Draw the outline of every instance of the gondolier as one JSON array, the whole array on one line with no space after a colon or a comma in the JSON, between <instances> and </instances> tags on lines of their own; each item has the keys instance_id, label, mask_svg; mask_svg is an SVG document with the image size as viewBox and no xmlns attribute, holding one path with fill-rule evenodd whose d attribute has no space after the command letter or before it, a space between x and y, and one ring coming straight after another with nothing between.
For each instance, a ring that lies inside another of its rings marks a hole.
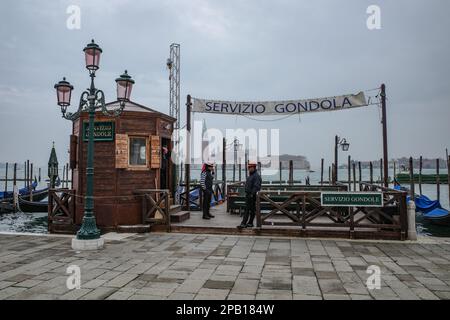
<instances>
[{"instance_id":1,"label":"gondolier","mask_svg":"<svg viewBox=\"0 0 450 320\"><path fill-rule=\"evenodd\" d=\"M247 177L245 185L246 203L245 211L243 219L241 223L238 227L239 229L246 228L253 228L253 222L255 215L256 198L257 192L261 190L261 186L262 182L259 174L257 171L256 166L257 166L255 162L249 162L248 164L249 176Z\"/></svg>"},{"instance_id":2,"label":"gondolier","mask_svg":"<svg viewBox=\"0 0 450 320\"><path fill-rule=\"evenodd\" d=\"M202 205L203 212L203 219L208 219L215 217L209 213L210 207L213 190L213 178L212 171L214 166L214 162L206 161L202 169L200 183L203 195L203 207Z\"/></svg>"}]
</instances>

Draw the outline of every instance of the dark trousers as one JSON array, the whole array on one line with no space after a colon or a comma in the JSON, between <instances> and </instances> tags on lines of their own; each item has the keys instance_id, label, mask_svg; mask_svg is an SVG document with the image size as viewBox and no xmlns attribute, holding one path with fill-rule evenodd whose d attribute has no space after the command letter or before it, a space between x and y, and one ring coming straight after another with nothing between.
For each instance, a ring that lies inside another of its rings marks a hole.
<instances>
[{"instance_id":1,"label":"dark trousers","mask_svg":"<svg viewBox=\"0 0 450 320\"><path fill-rule=\"evenodd\" d=\"M246 194L246 206L244 215L243 219L241 223L242 225L249 224L253 224L254 216L255 218L256 200L256 196L251 194Z\"/></svg>"},{"instance_id":2,"label":"dark trousers","mask_svg":"<svg viewBox=\"0 0 450 320\"><path fill-rule=\"evenodd\" d=\"M203 200L202 198L203 203L202 207L203 211L203 217L211 216L210 215L210 213L209 213L211 201L212 193L210 190L203 190Z\"/></svg>"}]
</instances>

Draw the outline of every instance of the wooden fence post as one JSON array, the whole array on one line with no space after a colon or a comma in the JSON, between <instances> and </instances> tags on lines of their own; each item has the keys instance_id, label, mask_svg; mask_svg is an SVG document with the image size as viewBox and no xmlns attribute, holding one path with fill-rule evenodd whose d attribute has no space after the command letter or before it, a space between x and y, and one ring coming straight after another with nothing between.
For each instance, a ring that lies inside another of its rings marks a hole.
<instances>
[{"instance_id":1,"label":"wooden fence post","mask_svg":"<svg viewBox=\"0 0 450 320\"><path fill-rule=\"evenodd\" d=\"M414 158L410 157L409 162L410 180L410 196L412 201L415 201L415 189L414 178L413 163L413 159Z\"/></svg>"},{"instance_id":2,"label":"wooden fence post","mask_svg":"<svg viewBox=\"0 0 450 320\"><path fill-rule=\"evenodd\" d=\"M422 156L420 156L419 161L419 192L421 196L422 194L422 168L423 164L422 160L423 162Z\"/></svg>"}]
</instances>

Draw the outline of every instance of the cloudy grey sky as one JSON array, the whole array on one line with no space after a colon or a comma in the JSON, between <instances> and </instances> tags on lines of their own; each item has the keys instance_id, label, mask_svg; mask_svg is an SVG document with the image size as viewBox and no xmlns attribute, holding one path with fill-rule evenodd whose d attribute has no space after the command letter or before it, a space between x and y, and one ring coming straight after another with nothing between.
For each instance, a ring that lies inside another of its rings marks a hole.
<instances>
[{"instance_id":1,"label":"cloudy grey sky","mask_svg":"<svg viewBox=\"0 0 450 320\"><path fill-rule=\"evenodd\" d=\"M422 1L416 0L377 1L354 0L304 1L209 0L159 1L89 0L49 1L1 0L0 5L0 72L0 162L30 160L43 165L48 159L51 142L55 141L60 162L66 158L71 124L62 118L56 100L53 85L65 75L75 87L73 104L89 81L84 65L82 49L93 37L104 50L96 82L97 86L105 91L108 102L115 99L115 78L126 69L137 80L131 99L168 114L168 73L165 65L171 42L181 43L182 107L186 95L227 100L278 100L323 97L356 92L377 87L383 82L387 84L389 157L424 155L428 157L444 156L450 138L450 37L449 0ZM273 122L259 122L240 117L195 114L194 120L205 117L208 127L224 128L280 128L282 153L304 154L316 168L323 156L328 164L332 160L333 136L338 134L349 139L352 158L370 161L382 157L380 113L377 105L348 111L309 114ZM373 3L381 8L381 30L368 30L366 8ZM68 5L78 5L81 9L81 30L69 30L66 26Z\"/></svg>"}]
</instances>

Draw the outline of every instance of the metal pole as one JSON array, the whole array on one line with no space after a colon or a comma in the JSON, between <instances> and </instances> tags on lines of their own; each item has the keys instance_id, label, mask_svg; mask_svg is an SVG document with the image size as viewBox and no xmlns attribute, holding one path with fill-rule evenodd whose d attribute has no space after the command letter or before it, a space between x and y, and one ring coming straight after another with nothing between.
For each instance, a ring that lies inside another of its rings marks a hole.
<instances>
[{"instance_id":1,"label":"metal pole","mask_svg":"<svg viewBox=\"0 0 450 320\"><path fill-rule=\"evenodd\" d=\"M185 187L186 201L186 205L185 210L190 210L190 142L191 120L191 104L192 104L190 95L187 95L186 112L186 128L187 132L186 137L186 148L185 171Z\"/></svg>"},{"instance_id":2,"label":"metal pole","mask_svg":"<svg viewBox=\"0 0 450 320\"><path fill-rule=\"evenodd\" d=\"M385 84L381 84L381 94L382 110L382 114L383 136L383 153L384 175L384 186L388 188L388 154L387 133L387 123L386 102L386 88Z\"/></svg>"},{"instance_id":3,"label":"metal pole","mask_svg":"<svg viewBox=\"0 0 450 320\"><path fill-rule=\"evenodd\" d=\"M226 139L224 136L223 141L223 149L222 170L222 176L223 186L223 190L225 190L226 186Z\"/></svg>"},{"instance_id":4,"label":"metal pole","mask_svg":"<svg viewBox=\"0 0 450 320\"><path fill-rule=\"evenodd\" d=\"M89 134L88 141L87 159L86 176L86 185L85 210L81 227L77 233L77 239L83 240L96 239L100 238L100 231L97 227L94 212L93 186L94 182L94 131L95 105L95 96L96 90L94 84L95 73L91 73L91 85L89 91L89 123L88 130Z\"/></svg>"},{"instance_id":5,"label":"metal pole","mask_svg":"<svg viewBox=\"0 0 450 320\"><path fill-rule=\"evenodd\" d=\"M247 178L248 174L248 149L246 149L245 152L245 163L244 167L245 171L245 178Z\"/></svg>"},{"instance_id":6,"label":"metal pole","mask_svg":"<svg viewBox=\"0 0 450 320\"><path fill-rule=\"evenodd\" d=\"M355 161L352 162L353 176L353 191L356 191L356 165Z\"/></svg>"},{"instance_id":7,"label":"metal pole","mask_svg":"<svg viewBox=\"0 0 450 320\"><path fill-rule=\"evenodd\" d=\"M337 182L338 180L338 150L339 138L336 134L335 139L335 154L334 169L334 173L333 182Z\"/></svg>"},{"instance_id":8,"label":"metal pole","mask_svg":"<svg viewBox=\"0 0 450 320\"><path fill-rule=\"evenodd\" d=\"M351 189L351 157L352 156L348 155L348 165L347 163L348 169L348 178L349 192Z\"/></svg>"}]
</instances>

